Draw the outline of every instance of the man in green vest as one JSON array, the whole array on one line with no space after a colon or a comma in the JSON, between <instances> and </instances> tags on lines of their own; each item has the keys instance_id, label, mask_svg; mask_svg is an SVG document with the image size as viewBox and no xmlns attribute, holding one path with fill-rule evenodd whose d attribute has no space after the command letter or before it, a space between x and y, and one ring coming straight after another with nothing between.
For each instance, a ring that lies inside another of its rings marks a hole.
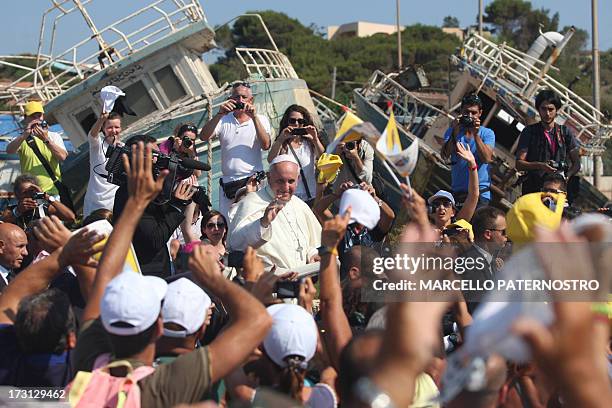
<instances>
[{"instance_id":1,"label":"man in green vest","mask_svg":"<svg viewBox=\"0 0 612 408\"><path fill-rule=\"evenodd\" d=\"M58 196L59 192L55 186L53 180L38 157L28 143L35 143L43 158L45 158L54 174L57 179L61 179L60 163L66 159L67 153L64 143L60 134L48 130L48 125L44 118L44 111L42 103L38 101L29 101L25 106L24 130L22 134L14 139L7 145L6 152L10 154L19 154L22 174L27 173L31 174L37 177L40 186L48 195Z\"/></svg>"}]
</instances>

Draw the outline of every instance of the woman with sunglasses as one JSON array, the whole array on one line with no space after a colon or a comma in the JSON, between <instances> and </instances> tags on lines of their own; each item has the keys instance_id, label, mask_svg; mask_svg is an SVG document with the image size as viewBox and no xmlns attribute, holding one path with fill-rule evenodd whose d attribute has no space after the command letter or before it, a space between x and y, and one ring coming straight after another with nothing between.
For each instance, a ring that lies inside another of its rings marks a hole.
<instances>
[{"instance_id":1,"label":"woman with sunglasses","mask_svg":"<svg viewBox=\"0 0 612 408\"><path fill-rule=\"evenodd\" d=\"M226 256L226 241L228 229L227 226L227 222L225 218L219 211L211 210L204 214L201 223L201 243L209 244L216 248L220 257Z\"/></svg>"},{"instance_id":2,"label":"woman with sunglasses","mask_svg":"<svg viewBox=\"0 0 612 408\"><path fill-rule=\"evenodd\" d=\"M462 220L470 221L477 207L479 195L479 189L478 168L475 157L469 148L459 141L456 146L457 155L468 163L469 180L468 187L468 194L463 206L460 210L457 210L454 197L449 191L440 190L428 199L428 203L431 209L431 217L435 226L440 232L442 237L446 228L457 220Z\"/></svg>"},{"instance_id":3,"label":"woman with sunglasses","mask_svg":"<svg viewBox=\"0 0 612 408\"><path fill-rule=\"evenodd\" d=\"M272 145L268 154L268 162L271 163L274 158L281 154L290 154L294 156L300 167L300 179L296 190L295 195L311 206L316 196L316 183L315 168L316 162L320 155L324 152L324 148L319 138L317 130L313 123L312 117L306 108L294 104L287 108L280 122L279 128L281 131Z\"/></svg>"}]
</instances>

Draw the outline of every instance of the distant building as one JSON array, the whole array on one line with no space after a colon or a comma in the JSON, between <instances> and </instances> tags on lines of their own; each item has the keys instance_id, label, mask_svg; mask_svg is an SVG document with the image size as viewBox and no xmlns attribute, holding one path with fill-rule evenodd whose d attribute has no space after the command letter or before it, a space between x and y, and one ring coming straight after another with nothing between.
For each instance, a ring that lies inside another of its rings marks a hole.
<instances>
[{"instance_id":1,"label":"distant building","mask_svg":"<svg viewBox=\"0 0 612 408\"><path fill-rule=\"evenodd\" d=\"M463 41L465 37L465 30L461 28L455 27L443 27L442 30L444 33L449 34L455 35L461 41Z\"/></svg>"},{"instance_id":2,"label":"distant building","mask_svg":"<svg viewBox=\"0 0 612 408\"><path fill-rule=\"evenodd\" d=\"M344 37L367 37L378 33L393 34L396 32L396 25L388 24L381 24L361 21L357 21L340 25L341 26L328 26L327 31L327 36L328 40L331 40ZM400 26L401 31L406 27Z\"/></svg>"}]
</instances>

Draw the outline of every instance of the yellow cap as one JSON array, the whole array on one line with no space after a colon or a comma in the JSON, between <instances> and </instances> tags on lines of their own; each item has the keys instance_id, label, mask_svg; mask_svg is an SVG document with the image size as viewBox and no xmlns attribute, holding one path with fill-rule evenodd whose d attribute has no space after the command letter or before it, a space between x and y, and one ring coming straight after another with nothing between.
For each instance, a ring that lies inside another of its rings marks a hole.
<instances>
[{"instance_id":1,"label":"yellow cap","mask_svg":"<svg viewBox=\"0 0 612 408\"><path fill-rule=\"evenodd\" d=\"M343 163L341 159L338 155L323 153L318 160L316 166L319 171L317 182L320 183L330 183L334 181L336 177L339 170Z\"/></svg>"},{"instance_id":2,"label":"yellow cap","mask_svg":"<svg viewBox=\"0 0 612 408\"><path fill-rule=\"evenodd\" d=\"M473 228L471 224L467 221L463 219L459 219L445 228L452 228L463 229L468 230L470 239L472 241L474 241L474 237Z\"/></svg>"},{"instance_id":3,"label":"yellow cap","mask_svg":"<svg viewBox=\"0 0 612 408\"><path fill-rule=\"evenodd\" d=\"M535 237L535 227L538 226L552 230L556 230L560 225L564 206L566 199L565 194L545 193L532 193L520 197L514 204L507 214L507 234L509 239L516 245L526 244L533 241ZM556 207L554 211L541 201L544 196L549 196L553 198L556 203Z\"/></svg>"},{"instance_id":4,"label":"yellow cap","mask_svg":"<svg viewBox=\"0 0 612 408\"><path fill-rule=\"evenodd\" d=\"M44 113L43 104L39 101L30 101L25 104L24 109L25 116L29 116L36 113Z\"/></svg>"}]
</instances>

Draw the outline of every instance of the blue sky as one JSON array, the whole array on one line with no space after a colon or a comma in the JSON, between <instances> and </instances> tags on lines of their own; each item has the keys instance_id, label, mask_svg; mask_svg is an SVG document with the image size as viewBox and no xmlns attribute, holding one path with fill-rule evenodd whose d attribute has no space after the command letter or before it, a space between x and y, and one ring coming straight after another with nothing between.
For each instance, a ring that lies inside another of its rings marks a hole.
<instances>
[{"instance_id":1,"label":"blue sky","mask_svg":"<svg viewBox=\"0 0 612 408\"><path fill-rule=\"evenodd\" d=\"M360 20L391 24L395 22L395 0L308 0L304 1L270 0L231 0L227 1L211 0L200 0L210 23L214 25L223 23L248 10L259 10L270 9L283 12L307 25L313 23L319 26L335 25L353 21ZM3 22L0 26L0 54L5 55L26 52L35 53L38 42L38 34L42 13L52 2L46 0L2 0ZM407 25L416 23L440 25L444 16L450 15L458 17L462 27L476 22L478 0L431 0L425 1L405 0L401 3L400 24ZM545 7L554 12L559 11L561 18L561 26L570 25L585 29L590 33L591 27L590 6L592 0L531 0L535 8ZM97 25L102 27L116 19L120 15L125 15L150 2L150 0L94 0L88 9ZM608 24L612 17L612 0L599 0L599 13L600 47L603 51L612 47L612 24ZM85 27L73 25L71 29L58 32L58 48L65 50L86 35ZM486 6L491 0L485 0Z\"/></svg>"}]
</instances>

